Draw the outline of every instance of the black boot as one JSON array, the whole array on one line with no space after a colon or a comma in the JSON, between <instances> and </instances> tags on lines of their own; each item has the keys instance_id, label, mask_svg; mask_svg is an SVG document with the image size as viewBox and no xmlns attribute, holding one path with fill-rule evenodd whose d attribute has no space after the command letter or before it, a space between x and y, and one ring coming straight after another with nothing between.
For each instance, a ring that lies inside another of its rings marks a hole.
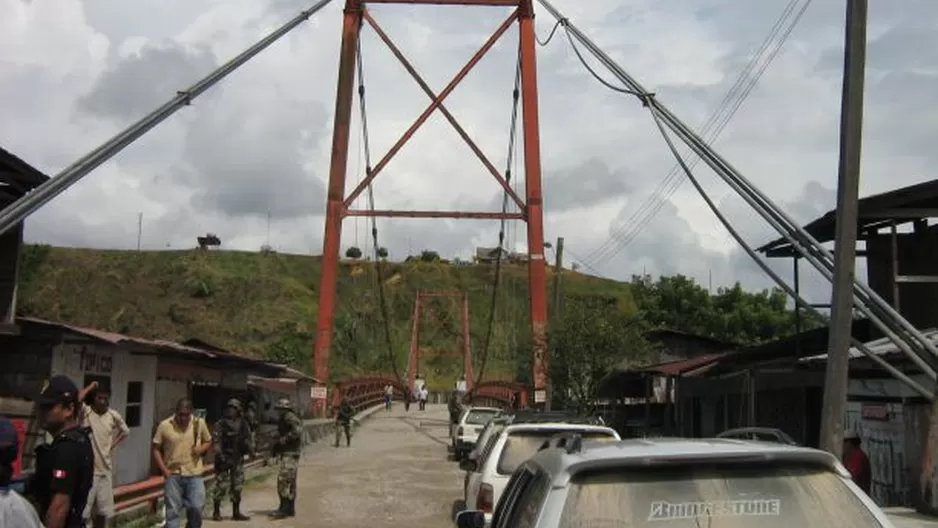
<instances>
[{"instance_id":1,"label":"black boot","mask_svg":"<svg viewBox=\"0 0 938 528\"><path fill-rule=\"evenodd\" d=\"M271 513L271 517L278 519L284 518L288 516L287 509L287 502L284 498L280 498L280 504L277 510Z\"/></svg>"},{"instance_id":2,"label":"black boot","mask_svg":"<svg viewBox=\"0 0 938 528\"><path fill-rule=\"evenodd\" d=\"M287 501L287 512L288 516L292 517L295 516L295 499L292 499Z\"/></svg>"},{"instance_id":3,"label":"black boot","mask_svg":"<svg viewBox=\"0 0 938 528\"><path fill-rule=\"evenodd\" d=\"M242 514L240 510L240 500L233 500L232 502L233 510L233 514L232 519L236 521L245 521L251 519L247 516Z\"/></svg>"},{"instance_id":4,"label":"black boot","mask_svg":"<svg viewBox=\"0 0 938 528\"><path fill-rule=\"evenodd\" d=\"M215 502L214 500L214 506L212 520L215 521L222 521L223 519L220 510L221 502L216 500Z\"/></svg>"}]
</instances>

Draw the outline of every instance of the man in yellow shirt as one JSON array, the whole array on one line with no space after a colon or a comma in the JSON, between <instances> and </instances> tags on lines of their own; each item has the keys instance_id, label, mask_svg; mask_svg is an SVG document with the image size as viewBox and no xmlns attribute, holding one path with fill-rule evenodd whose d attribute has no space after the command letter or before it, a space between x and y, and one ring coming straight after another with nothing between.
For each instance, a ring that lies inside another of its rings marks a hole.
<instances>
[{"instance_id":1,"label":"man in yellow shirt","mask_svg":"<svg viewBox=\"0 0 938 528\"><path fill-rule=\"evenodd\" d=\"M212 445L212 438L205 421L192 417L192 402L185 398L177 402L175 414L158 425L152 441L154 462L164 477L164 495L166 507L166 528L179 528L181 524L181 513L185 510L188 528L200 528L202 524L202 511L205 501L205 489L203 479L203 457Z\"/></svg>"}]
</instances>

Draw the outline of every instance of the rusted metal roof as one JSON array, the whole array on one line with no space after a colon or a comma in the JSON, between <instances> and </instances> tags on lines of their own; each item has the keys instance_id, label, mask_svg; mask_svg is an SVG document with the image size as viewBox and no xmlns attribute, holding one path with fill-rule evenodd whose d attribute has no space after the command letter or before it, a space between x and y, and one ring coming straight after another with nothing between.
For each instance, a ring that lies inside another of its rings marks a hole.
<instances>
[{"instance_id":1,"label":"rusted metal roof","mask_svg":"<svg viewBox=\"0 0 938 528\"><path fill-rule=\"evenodd\" d=\"M203 359L216 359L224 361L238 363L268 372L279 372L283 368L258 359L221 350L210 350L167 340L157 339L148 339L57 322L31 317L20 317L16 319L20 324L35 325L66 331L108 344L130 346L139 350L145 350L158 354L166 354L195 357Z\"/></svg>"},{"instance_id":2,"label":"rusted metal roof","mask_svg":"<svg viewBox=\"0 0 938 528\"><path fill-rule=\"evenodd\" d=\"M717 353L713 354L707 354L692 358L668 362L650 366L639 370L639 372L643 372L665 376L680 376L704 368L717 362L727 354L722 353Z\"/></svg>"}]
</instances>

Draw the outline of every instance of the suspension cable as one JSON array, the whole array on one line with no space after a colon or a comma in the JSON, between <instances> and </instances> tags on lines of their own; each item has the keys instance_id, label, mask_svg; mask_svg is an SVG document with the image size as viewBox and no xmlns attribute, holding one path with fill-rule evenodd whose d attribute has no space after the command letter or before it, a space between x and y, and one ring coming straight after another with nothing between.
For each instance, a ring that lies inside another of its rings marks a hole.
<instances>
[{"instance_id":1,"label":"suspension cable","mask_svg":"<svg viewBox=\"0 0 938 528\"><path fill-rule=\"evenodd\" d=\"M829 323L829 318L809 304L770 267L742 237L720 210L703 188L677 149L661 121L658 108L650 106L650 112L657 127L672 154L688 179L713 213L731 236L757 265L783 290L792 298L797 305ZM852 345L879 366L927 399L934 400L934 394L900 371L881 357L873 352L863 343L851 336ZM924 360L917 355L909 356L932 380L936 380L936 373Z\"/></svg>"},{"instance_id":2,"label":"suspension cable","mask_svg":"<svg viewBox=\"0 0 938 528\"><path fill-rule=\"evenodd\" d=\"M807 0L793 17L794 10L800 0L791 0L780 15L761 44L701 130L702 134L708 137L707 142L711 144L719 138L724 129L757 84L766 70L771 64L801 19L811 0ZM612 259L633 241L662 208L669 198L681 187L685 180L679 166L675 165L652 193L621 227L617 229L607 241L587 255L592 268ZM700 160L696 158L690 162L689 167L693 168ZM568 38L572 37L570 30L566 27Z\"/></svg>"},{"instance_id":3,"label":"suspension cable","mask_svg":"<svg viewBox=\"0 0 938 528\"><path fill-rule=\"evenodd\" d=\"M502 258L504 250L504 246L506 219L504 217L508 208L508 194L506 189L503 193L502 208L503 217L500 221L500 225L491 299L489 317L480 366L474 385L478 386L483 378L487 362L492 339L500 281ZM513 92L512 111L505 176L506 185L511 185L511 172L515 150L520 93L521 75L521 57L519 48Z\"/></svg>"},{"instance_id":4,"label":"suspension cable","mask_svg":"<svg viewBox=\"0 0 938 528\"><path fill-rule=\"evenodd\" d=\"M399 383L403 383L397 365L391 333L389 312L384 287L384 280L383 259L379 256L380 248L378 241L378 232L376 218L374 214L375 209L373 188L370 180L367 189L367 196L368 208L371 213L371 229L376 283L386 346L387 357L395 377ZM372 173L371 158L366 107L365 86L363 74L363 68L361 38L360 34L356 44L358 83L359 107L361 118L362 139L366 168L366 177L370 177Z\"/></svg>"}]
</instances>

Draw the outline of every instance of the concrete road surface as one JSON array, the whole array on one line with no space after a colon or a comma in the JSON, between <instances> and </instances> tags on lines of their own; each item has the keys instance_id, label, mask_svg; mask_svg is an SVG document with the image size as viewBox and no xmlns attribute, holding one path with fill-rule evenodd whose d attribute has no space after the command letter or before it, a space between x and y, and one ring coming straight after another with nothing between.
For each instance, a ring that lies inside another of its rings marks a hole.
<instances>
[{"instance_id":1,"label":"concrete road surface","mask_svg":"<svg viewBox=\"0 0 938 528\"><path fill-rule=\"evenodd\" d=\"M922 515L909 508L894 507L892 508L884 508L885 512L896 528L938 528L938 518L930 517Z\"/></svg>"},{"instance_id":2,"label":"concrete road surface","mask_svg":"<svg viewBox=\"0 0 938 528\"><path fill-rule=\"evenodd\" d=\"M383 528L452 526L453 503L462 496L463 475L456 463L447 461L448 431L448 414L445 405L430 405L423 413L414 406L405 414L402 404L396 403L392 412L379 411L366 420L353 436L351 447L334 448L330 441L322 441L307 448L300 463L297 488L296 517L273 521L266 515L279 505L275 474L262 485L244 490L242 510L251 517L250 521L235 522L230 520L214 522L206 518L205 526L230 527L263 526L290 528L299 527ZM223 504L223 515L230 517L230 504ZM210 516L211 506L207 505L206 511Z\"/></svg>"}]
</instances>

